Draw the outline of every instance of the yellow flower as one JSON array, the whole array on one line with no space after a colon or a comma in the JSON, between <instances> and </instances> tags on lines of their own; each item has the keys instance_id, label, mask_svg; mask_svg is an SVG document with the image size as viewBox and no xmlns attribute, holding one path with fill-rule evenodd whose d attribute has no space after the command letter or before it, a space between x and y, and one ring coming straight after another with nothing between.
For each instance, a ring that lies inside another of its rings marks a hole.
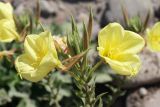
<instances>
[{"instance_id":1,"label":"yellow flower","mask_svg":"<svg viewBox=\"0 0 160 107\"><path fill-rule=\"evenodd\" d=\"M0 21L0 42L10 42L16 39L18 40L19 38L19 36L17 32L16 33L16 28L13 20L3 19L1 20Z\"/></svg>"},{"instance_id":2,"label":"yellow flower","mask_svg":"<svg viewBox=\"0 0 160 107\"><path fill-rule=\"evenodd\" d=\"M14 40L18 40L20 38L18 32L17 34L16 28L13 17L13 9L10 3L4 3L0 2L0 42L10 42Z\"/></svg>"},{"instance_id":3,"label":"yellow flower","mask_svg":"<svg viewBox=\"0 0 160 107\"><path fill-rule=\"evenodd\" d=\"M98 42L99 46L98 49L100 57L102 57L105 61L105 62L109 64L110 66L117 74L131 76L137 74L138 71L140 67L140 58L136 54L141 51L141 50L144 46L145 43L143 38L139 35L135 33L130 31L124 30L120 24L116 23L110 23L110 24L103 28L99 33L98 38Z\"/></svg>"},{"instance_id":4,"label":"yellow flower","mask_svg":"<svg viewBox=\"0 0 160 107\"><path fill-rule=\"evenodd\" d=\"M0 20L3 19L13 19L13 9L10 3L4 3L0 2Z\"/></svg>"},{"instance_id":5,"label":"yellow flower","mask_svg":"<svg viewBox=\"0 0 160 107\"><path fill-rule=\"evenodd\" d=\"M30 81L35 82L36 82L44 78L50 71L56 67L60 67L61 65L61 63L58 58L56 50L54 44L53 39L50 32L46 31L44 32L43 32L38 35L28 35L25 40L24 45L24 54L20 55L16 60L15 62L16 68L20 75L22 77Z\"/></svg>"},{"instance_id":6,"label":"yellow flower","mask_svg":"<svg viewBox=\"0 0 160 107\"><path fill-rule=\"evenodd\" d=\"M149 48L153 51L160 51L160 22L158 22L153 26L154 27L149 30L148 28L147 31L147 44Z\"/></svg>"}]
</instances>

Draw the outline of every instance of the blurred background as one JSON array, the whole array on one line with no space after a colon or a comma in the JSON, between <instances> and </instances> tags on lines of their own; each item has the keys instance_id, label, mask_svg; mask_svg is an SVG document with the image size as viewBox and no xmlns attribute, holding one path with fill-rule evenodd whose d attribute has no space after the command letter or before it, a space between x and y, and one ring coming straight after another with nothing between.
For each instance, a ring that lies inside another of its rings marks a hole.
<instances>
[{"instance_id":1,"label":"blurred background","mask_svg":"<svg viewBox=\"0 0 160 107\"><path fill-rule=\"evenodd\" d=\"M92 49L89 55L91 63L95 64L97 55L96 49L97 43L97 35L99 30L106 25L111 22L118 22L123 25L126 29L130 29L145 36L145 31L141 32L141 27L143 23L147 20L147 26L150 27L156 22L160 20L160 0L40 0L40 19L42 23L45 27L50 29L54 35L61 36L65 36L69 32L71 27L70 22L71 15L74 17L81 32L83 26L82 23L83 21L87 23L89 14L89 8L91 7L93 11L94 18L92 38ZM16 54L12 59L8 58L4 58L5 60L0 60L0 107L51 107L49 106L55 107L51 104L55 103L55 99L62 107L77 107L78 101L73 90L76 89L72 79L69 75L62 74L55 72L50 74L53 78L49 84L44 80L38 83L32 83L28 81L22 80L19 78L13 64ZM135 78L129 79L123 83L122 90L117 85L118 79L124 79L120 77L116 77L113 74L109 75L110 69L105 66L100 67L100 69L96 71L95 75L97 75L96 82L96 94L98 94L106 91L110 92L110 96L103 98L104 103L104 107L107 107L108 101L112 100L112 107L160 107L160 54L152 52L146 48L139 54L142 60L142 66L139 73ZM34 16L36 9L36 0L0 0L4 2L8 1L11 2L14 8L14 14L20 17L21 21L25 23L27 15ZM126 23L125 14L129 18L131 24L127 25ZM12 47L24 48L19 44L15 44ZM57 94L56 99L52 98ZM107 86L106 87L106 83L111 85ZM133 25L137 27L131 26ZM53 91L51 95L51 91Z\"/></svg>"}]
</instances>

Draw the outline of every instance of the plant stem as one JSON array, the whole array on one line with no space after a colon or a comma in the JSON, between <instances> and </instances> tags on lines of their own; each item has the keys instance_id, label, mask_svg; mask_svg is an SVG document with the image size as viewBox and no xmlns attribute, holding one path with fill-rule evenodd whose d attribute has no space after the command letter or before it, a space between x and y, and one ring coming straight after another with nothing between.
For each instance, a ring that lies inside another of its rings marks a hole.
<instances>
[{"instance_id":1,"label":"plant stem","mask_svg":"<svg viewBox=\"0 0 160 107\"><path fill-rule=\"evenodd\" d=\"M55 87L54 84L55 79L50 76L52 75L49 75L47 79L47 84L49 87L51 91L50 94L49 98L50 96L50 105L54 107L61 107L58 100L59 88L60 87ZM54 91L55 89L56 91L57 92Z\"/></svg>"},{"instance_id":2,"label":"plant stem","mask_svg":"<svg viewBox=\"0 0 160 107\"><path fill-rule=\"evenodd\" d=\"M84 107L93 107L93 104L95 103L93 103L95 99L95 94L94 90L92 90L90 85L87 83L86 83L84 87L85 89L85 93L83 94L87 94L85 96L85 102Z\"/></svg>"},{"instance_id":3,"label":"plant stem","mask_svg":"<svg viewBox=\"0 0 160 107\"><path fill-rule=\"evenodd\" d=\"M96 103L95 88L95 81L93 79L93 74L96 69L103 63L103 60L101 60L92 67L94 68L90 68L90 66L89 65L85 63L84 65L84 63L80 64L81 65L77 68L81 69L80 73L79 70L75 67L74 73L72 74L76 73L74 74L79 74L78 80L76 75L74 76L73 74L74 79L75 77L76 82L75 82L77 85L78 86L80 95L77 96L82 99L83 103L83 107L94 107L95 101Z\"/></svg>"},{"instance_id":4,"label":"plant stem","mask_svg":"<svg viewBox=\"0 0 160 107\"><path fill-rule=\"evenodd\" d=\"M94 66L89 72L89 76L93 74L92 73L103 63L103 60L100 60L97 64L96 62L96 66L95 64Z\"/></svg>"}]
</instances>

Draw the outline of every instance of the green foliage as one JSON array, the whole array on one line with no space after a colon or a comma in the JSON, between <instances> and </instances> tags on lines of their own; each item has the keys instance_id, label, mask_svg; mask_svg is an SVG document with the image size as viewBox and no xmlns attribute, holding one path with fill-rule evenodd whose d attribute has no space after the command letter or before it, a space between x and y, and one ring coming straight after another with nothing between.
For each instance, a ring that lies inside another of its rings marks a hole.
<instances>
[{"instance_id":1,"label":"green foliage","mask_svg":"<svg viewBox=\"0 0 160 107\"><path fill-rule=\"evenodd\" d=\"M137 16L138 17L134 17L129 20L128 25L128 29L132 31L139 32L141 32L143 28L142 22L141 21L139 17Z\"/></svg>"},{"instance_id":2,"label":"green foliage","mask_svg":"<svg viewBox=\"0 0 160 107\"><path fill-rule=\"evenodd\" d=\"M104 84L108 82L112 82L112 77L108 73L107 68L102 66L98 71L97 68L102 64L102 60L94 65L90 64L87 55L89 53L93 19L92 12L90 12L89 22L87 26L83 22L83 32L79 31L76 23L72 17L72 28L70 34L68 31L67 39L67 43L69 50L69 56L65 55L61 58L64 59L72 57L70 60L71 62L68 66L69 69L67 69L71 76L66 73L63 73L57 70L51 73L45 78L41 81L37 83L32 83L19 78L17 71L15 69L14 64L15 58L23 52L22 41L18 42L14 41L14 42L8 44L0 43L0 51L7 50L15 49L15 53L10 56L4 56L0 61L0 106L10 106L14 105L14 107L62 107L78 107L82 106L87 107L91 104L91 107L102 107L106 104L111 105L120 94L119 88L114 88L116 87L109 86L114 94L110 95L109 96L108 92L103 92L96 96L96 92L95 88L97 83ZM28 34L41 32L42 31L49 27L54 34L65 34L64 31L69 26L68 23L61 26L53 23L50 25L44 27L36 18L28 14L24 14L16 18L16 23L18 30L22 37L24 37ZM104 98L107 98L107 102L104 102Z\"/></svg>"},{"instance_id":3,"label":"green foliage","mask_svg":"<svg viewBox=\"0 0 160 107\"><path fill-rule=\"evenodd\" d=\"M19 78L17 71L15 69L14 64L15 58L23 52L23 47L22 42L13 41L12 43L0 43L0 51L6 50L10 50L15 49L14 54L9 56L4 56L0 61L0 106L9 106L14 105L14 107L42 107L40 106L46 107L53 106L61 102L64 102L63 99L64 98L72 97L72 90L71 85L72 87L72 81L70 76L68 75L63 74L59 72L53 72L49 75L50 79L48 80L47 78L37 84L29 82ZM16 20L20 23L16 23L19 29L18 30L19 34L21 32L25 32L25 35L32 33L34 33L39 32L43 30L41 25L36 26L34 18L28 15L23 15L16 18ZM24 35L20 35L23 36L25 36Z\"/></svg>"},{"instance_id":4,"label":"green foliage","mask_svg":"<svg viewBox=\"0 0 160 107\"><path fill-rule=\"evenodd\" d=\"M128 16L128 13L126 9L124 9L126 8L122 6L122 11L125 23L126 29L133 31L137 33L144 33L145 29L146 30L149 20L150 16L150 12L148 10L148 14L146 16L144 21L141 20L140 15L135 16L130 18L130 16Z\"/></svg>"},{"instance_id":5,"label":"green foliage","mask_svg":"<svg viewBox=\"0 0 160 107\"><path fill-rule=\"evenodd\" d=\"M0 106L6 104L6 103L11 101L11 100L6 91L6 90L2 88L1 90L0 88Z\"/></svg>"}]
</instances>

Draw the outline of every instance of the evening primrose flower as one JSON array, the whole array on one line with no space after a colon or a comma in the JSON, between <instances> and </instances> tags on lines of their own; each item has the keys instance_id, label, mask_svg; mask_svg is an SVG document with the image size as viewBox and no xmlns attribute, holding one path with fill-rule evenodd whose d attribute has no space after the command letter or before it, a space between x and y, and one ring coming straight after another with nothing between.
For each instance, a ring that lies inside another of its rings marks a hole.
<instances>
[{"instance_id":1,"label":"evening primrose flower","mask_svg":"<svg viewBox=\"0 0 160 107\"><path fill-rule=\"evenodd\" d=\"M99 46L98 49L100 57L104 59L106 63L108 63L110 66L117 74L131 76L137 74L138 71L140 67L140 58L136 54L141 51L141 50L144 46L145 43L143 38L139 35L133 32L126 30L124 30L120 24L116 23L110 23L110 24L103 28L99 33L98 38L98 42Z\"/></svg>"},{"instance_id":2,"label":"evening primrose flower","mask_svg":"<svg viewBox=\"0 0 160 107\"><path fill-rule=\"evenodd\" d=\"M13 20L6 19L2 19L1 21L0 19L0 42L10 42L14 40L18 40L19 39L19 35L16 31L16 28Z\"/></svg>"},{"instance_id":3,"label":"evening primrose flower","mask_svg":"<svg viewBox=\"0 0 160 107\"><path fill-rule=\"evenodd\" d=\"M0 2L0 20L3 19L13 19L13 9L10 3L6 3Z\"/></svg>"},{"instance_id":4,"label":"evening primrose flower","mask_svg":"<svg viewBox=\"0 0 160 107\"><path fill-rule=\"evenodd\" d=\"M14 40L19 40L20 36L19 38L19 35L16 30L16 26L13 18L13 9L10 3L6 3L0 2L0 42L10 42Z\"/></svg>"},{"instance_id":5,"label":"evening primrose flower","mask_svg":"<svg viewBox=\"0 0 160 107\"><path fill-rule=\"evenodd\" d=\"M157 22L151 29L147 29L147 44L149 48L153 51L160 51L160 22Z\"/></svg>"},{"instance_id":6,"label":"evening primrose flower","mask_svg":"<svg viewBox=\"0 0 160 107\"><path fill-rule=\"evenodd\" d=\"M21 55L16 59L15 64L17 70L21 77L33 82L35 82L39 81L45 77L50 71L56 67L61 67L62 64L61 63L58 58L56 50L54 44L53 39L50 32L46 31L44 32L43 32L38 35L33 35L35 34L29 35L27 36L24 43L24 54Z\"/></svg>"}]
</instances>

